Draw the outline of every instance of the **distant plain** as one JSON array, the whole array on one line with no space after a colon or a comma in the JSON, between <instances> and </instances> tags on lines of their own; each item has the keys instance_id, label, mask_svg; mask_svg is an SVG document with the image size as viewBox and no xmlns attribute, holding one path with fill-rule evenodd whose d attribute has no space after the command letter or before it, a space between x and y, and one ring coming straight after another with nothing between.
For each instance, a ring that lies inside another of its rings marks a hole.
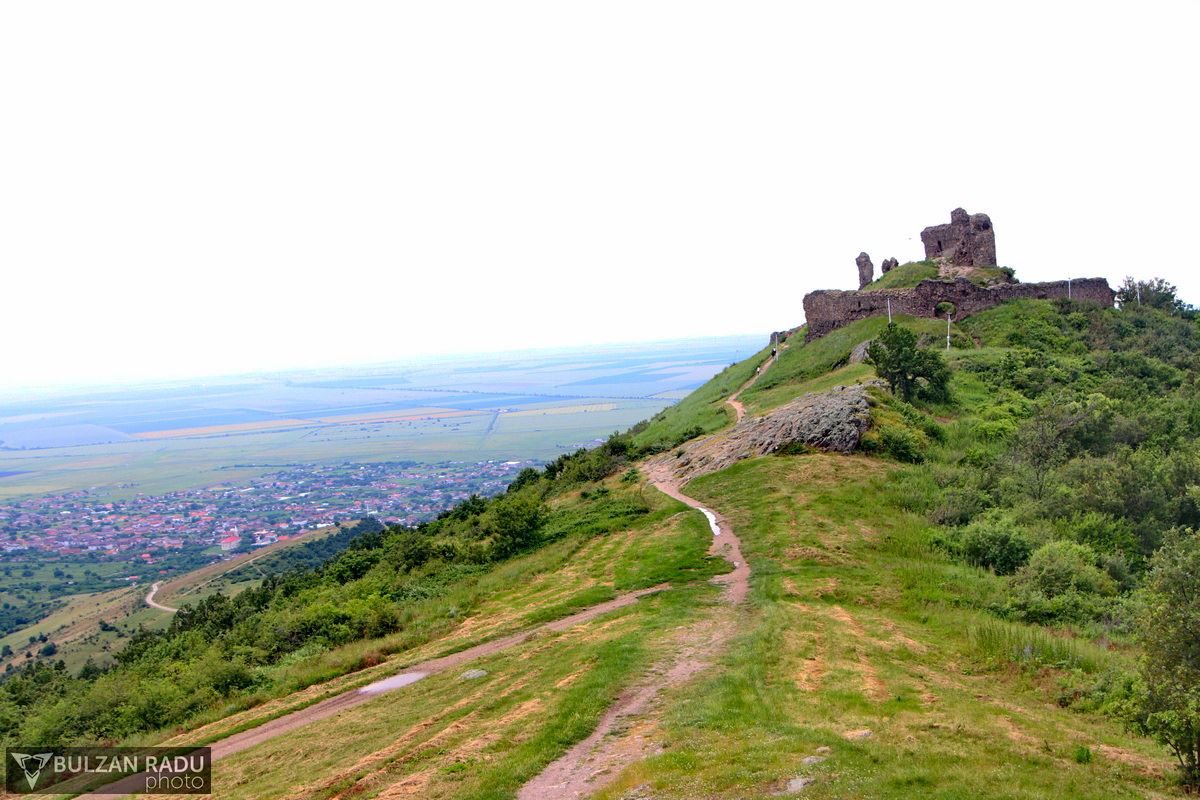
<instances>
[{"instance_id":1,"label":"distant plain","mask_svg":"<svg viewBox=\"0 0 1200 800\"><path fill-rule=\"evenodd\" d=\"M764 337L735 337L593 348L586 351L534 351L377 366L209 379L200 382L97 389L63 390L51 395L0 397L0 499L84 489L112 498L161 493L246 480L297 463L368 462L401 459L430 462L553 458L653 415L729 364L761 348Z\"/></svg>"}]
</instances>

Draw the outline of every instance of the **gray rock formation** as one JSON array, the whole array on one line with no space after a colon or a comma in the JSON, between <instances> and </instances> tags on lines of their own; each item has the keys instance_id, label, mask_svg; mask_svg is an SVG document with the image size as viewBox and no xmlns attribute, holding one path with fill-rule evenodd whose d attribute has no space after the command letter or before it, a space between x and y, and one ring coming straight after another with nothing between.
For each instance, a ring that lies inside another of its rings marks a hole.
<instances>
[{"instance_id":1,"label":"gray rock formation","mask_svg":"<svg viewBox=\"0 0 1200 800\"><path fill-rule=\"evenodd\" d=\"M865 252L861 252L856 259L859 281L859 289L863 288L874 280L874 267L869 255Z\"/></svg>"},{"instance_id":2,"label":"gray rock formation","mask_svg":"<svg viewBox=\"0 0 1200 800\"><path fill-rule=\"evenodd\" d=\"M881 273L886 274L899 265L898 259L894 258L883 259L881 266Z\"/></svg>"},{"instance_id":3,"label":"gray rock formation","mask_svg":"<svg viewBox=\"0 0 1200 800\"><path fill-rule=\"evenodd\" d=\"M853 348L849 357L849 364L856 364L864 362L867 358L869 347L873 340L867 340L860 343Z\"/></svg>"},{"instance_id":4,"label":"gray rock formation","mask_svg":"<svg viewBox=\"0 0 1200 800\"><path fill-rule=\"evenodd\" d=\"M798 444L819 449L844 453L853 452L870 423L870 407L867 390L873 383L839 387L823 392L806 394L760 417L749 417L727 431L694 441L684 446L681 453L671 452L655 457L663 464L669 466L681 480L685 481L723 469L742 459L774 453L790 445Z\"/></svg>"},{"instance_id":5,"label":"gray rock formation","mask_svg":"<svg viewBox=\"0 0 1200 800\"><path fill-rule=\"evenodd\" d=\"M985 213L969 214L961 207L951 212L951 220L949 224L927 227L920 233L927 259L939 258L954 266L993 266L997 264L995 236L990 218Z\"/></svg>"}]
</instances>

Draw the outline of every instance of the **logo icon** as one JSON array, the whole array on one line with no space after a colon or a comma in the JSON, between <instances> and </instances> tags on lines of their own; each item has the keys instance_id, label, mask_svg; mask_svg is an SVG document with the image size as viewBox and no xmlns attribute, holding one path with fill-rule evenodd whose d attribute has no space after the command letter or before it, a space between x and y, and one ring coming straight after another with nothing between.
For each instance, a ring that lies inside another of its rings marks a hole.
<instances>
[{"instance_id":1,"label":"logo icon","mask_svg":"<svg viewBox=\"0 0 1200 800\"><path fill-rule=\"evenodd\" d=\"M12 752L12 757L24 774L29 786L30 790L34 789L39 778L41 771L55 754L50 752L35 754L27 754Z\"/></svg>"}]
</instances>

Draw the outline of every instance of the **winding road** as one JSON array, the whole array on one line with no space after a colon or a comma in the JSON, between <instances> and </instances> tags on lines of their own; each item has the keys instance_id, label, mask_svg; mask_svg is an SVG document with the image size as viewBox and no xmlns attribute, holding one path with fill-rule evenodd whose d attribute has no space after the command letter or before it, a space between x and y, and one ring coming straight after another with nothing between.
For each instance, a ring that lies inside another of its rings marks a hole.
<instances>
[{"instance_id":1,"label":"winding road","mask_svg":"<svg viewBox=\"0 0 1200 800\"><path fill-rule=\"evenodd\" d=\"M623 769L651 753L655 745L646 731L626 724L648 711L662 688L676 686L708 667L726 645L736 629L743 603L749 591L750 568L742 553L740 540L726 519L684 493L671 459L658 458L644 462L642 468L650 483L659 491L704 514L713 536L708 553L729 560L733 570L714 578L712 582L723 585L723 609L683 629L678 639L680 645L672 657L654 667L642 681L626 692L606 712L593 732L553 762L519 790L517 800L574 800L594 794L616 778ZM725 402L735 410L736 422L742 422L746 412L738 397L757 380L778 359L778 350ZM627 726L630 730L618 736L609 735Z\"/></svg>"},{"instance_id":2,"label":"winding road","mask_svg":"<svg viewBox=\"0 0 1200 800\"><path fill-rule=\"evenodd\" d=\"M175 613L179 609L158 603L154 599L160 587L160 582L154 582L151 586L149 591L144 598L145 603L151 607L169 613Z\"/></svg>"},{"instance_id":3,"label":"winding road","mask_svg":"<svg viewBox=\"0 0 1200 800\"><path fill-rule=\"evenodd\" d=\"M738 399L743 392L749 388L778 360L780 348L776 348L772 355L761 365L757 368L755 374L734 393L730 397L726 399L726 404L732 407L735 413L735 423L742 421L746 413L743 403Z\"/></svg>"}]
</instances>

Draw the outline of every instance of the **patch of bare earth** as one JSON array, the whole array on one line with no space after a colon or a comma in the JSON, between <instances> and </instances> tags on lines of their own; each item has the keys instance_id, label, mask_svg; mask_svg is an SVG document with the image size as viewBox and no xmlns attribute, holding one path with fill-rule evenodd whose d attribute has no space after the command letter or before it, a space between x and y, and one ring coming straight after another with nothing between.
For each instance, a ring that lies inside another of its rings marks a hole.
<instances>
[{"instance_id":1,"label":"patch of bare earth","mask_svg":"<svg viewBox=\"0 0 1200 800\"><path fill-rule=\"evenodd\" d=\"M627 691L605 713L592 733L548 766L517 793L518 800L553 800L557 798L579 798L591 795L615 779L623 769L651 754L656 749L657 725L645 715L652 710L662 689L680 686L710 665L713 657L722 650L735 629L734 618L726 609L715 617L681 628L674 637L675 652L670 658L656 665L638 684Z\"/></svg>"},{"instance_id":2,"label":"patch of bare earth","mask_svg":"<svg viewBox=\"0 0 1200 800\"><path fill-rule=\"evenodd\" d=\"M712 516L719 532L714 534L708 553L724 558L733 565L733 570L712 580L724 587L722 597L725 607L700 622L681 628L674 638L673 655L658 664L637 684L626 692L605 713L591 734L549 765L518 792L518 800L548 800L585 797L610 784L622 770L653 752L656 726L645 718L663 687L678 687L706 668L725 647L737 627L737 617L748 592L750 570L741 551L741 543L726 520L682 492L679 479L666 463L645 464L651 483L670 497Z\"/></svg>"},{"instance_id":3,"label":"patch of bare earth","mask_svg":"<svg viewBox=\"0 0 1200 800\"><path fill-rule=\"evenodd\" d=\"M1146 775L1160 777L1166 771L1161 761L1117 747L1108 745L1098 745L1095 749L1104 758L1127 765Z\"/></svg>"}]
</instances>

